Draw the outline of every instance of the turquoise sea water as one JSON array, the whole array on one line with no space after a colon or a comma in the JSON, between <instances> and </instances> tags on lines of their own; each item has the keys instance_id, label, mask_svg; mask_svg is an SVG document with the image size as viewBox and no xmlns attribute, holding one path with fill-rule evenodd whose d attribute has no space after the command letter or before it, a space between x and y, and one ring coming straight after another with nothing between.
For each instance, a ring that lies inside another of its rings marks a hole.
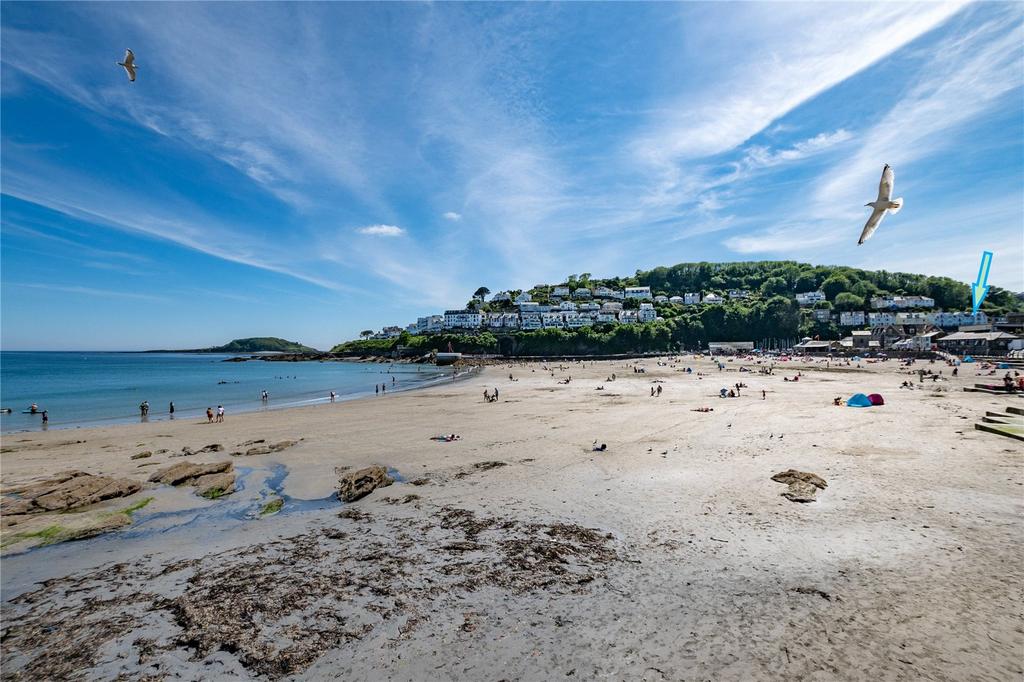
<instances>
[{"instance_id":1,"label":"turquoise sea water","mask_svg":"<svg viewBox=\"0 0 1024 682\"><path fill-rule=\"evenodd\" d=\"M374 394L376 384L386 384L388 391L406 390L452 377L453 369L422 365L333 362L223 362L227 355L113 353L91 352L0 352L0 407L12 409L13 413L0 415L0 428L4 432L41 429L41 416L21 413L33 403L48 411L50 429L141 421L139 406L144 399L150 403L149 421L167 420L169 403L175 403L175 418L194 418L204 415L207 407L224 406L227 414L327 402L330 391L336 391L339 401ZM266 405L260 401L262 389L271 395Z\"/></svg>"}]
</instances>

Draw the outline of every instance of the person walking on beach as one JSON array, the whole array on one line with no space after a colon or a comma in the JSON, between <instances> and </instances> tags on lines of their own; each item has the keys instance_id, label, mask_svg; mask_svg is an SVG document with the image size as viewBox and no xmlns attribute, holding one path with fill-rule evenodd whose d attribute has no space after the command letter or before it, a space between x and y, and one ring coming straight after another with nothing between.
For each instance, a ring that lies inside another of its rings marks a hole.
<instances>
[{"instance_id":1,"label":"person walking on beach","mask_svg":"<svg viewBox=\"0 0 1024 682\"><path fill-rule=\"evenodd\" d=\"M766 400L766 392L763 388L762 391L762 400Z\"/></svg>"},{"instance_id":2,"label":"person walking on beach","mask_svg":"<svg viewBox=\"0 0 1024 682\"><path fill-rule=\"evenodd\" d=\"M220 405L218 405L216 423L223 423L224 421L225 409Z\"/></svg>"},{"instance_id":3,"label":"person walking on beach","mask_svg":"<svg viewBox=\"0 0 1024 682\"><path fill-rule=\"evenodd\" d=\"M175 407L173 401L169 403L169 413L170 419L174 419Z\"/></svg>"},{"instance_id":4,"label":"person walking on beach","mask_svg":"<svg viewBox=\"0 0 1024 682\"><path fill-rule=\"evenodd\" d=\"M214 415L213 411L211 407L208 407L206 411L206 415L208 419L208 423L213 423L213 419Z\"/></svg>"},{"instance_id":5,"label":"person walking on beach","mask_svg":"<svg viewBox=\"0 0 1024 682\"><path fill-rule=\"evenodd\" d=\"M42 425L44 429L46 429L48 425L48 414L47 410L43 410L42 413Z\"/></svg>"},{"instance_id":6,"label":"person walking on beach","mask_svg":"<svg viewBox=\"0 0 1024 682\"><path fill-rule=\"evenodd\" d=\"M336 392L332 390L330 393L330 403L334 403L336 399Z\"/></svg>"},{"instance_id":7,"label":"person walking on beach","mask_svg":"<svg viewBox=\"0 0 1024 682\"><path fill-rule=\"evenodd\" d=\"M380 391L380 385L376 384L375 385L375 394L378 395L379 395Z\"/></svg>"},{"instance_id":8,"label":"person walking on beach","mask_svg":"<svg viewBox=\"0 0 1024 682\"><path fill-rule=\"evenodd\" d=\"M499 392L497 387L495 387L494 390L494 401L496 401L498 400Z\"/></svg>"},{"instance_id":9,"label":"person walking on beach","mask_svg":"<svg viewBox=\"0 0 1024 682\"><path fill-rule=\"evenodd\" d=\"M144 401L140 405L140 416L145 417L148 415L149 407L148 401Z\"/></svg>"}]
</instances>

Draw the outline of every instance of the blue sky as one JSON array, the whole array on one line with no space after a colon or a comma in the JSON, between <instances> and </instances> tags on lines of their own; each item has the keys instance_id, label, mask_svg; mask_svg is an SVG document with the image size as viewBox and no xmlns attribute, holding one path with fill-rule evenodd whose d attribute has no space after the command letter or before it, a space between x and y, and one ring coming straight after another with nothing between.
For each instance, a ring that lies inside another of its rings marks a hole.
<instances>
[{"instance_id":1,"label":"blue sky","mask_svg":"<svg viewBox=\"0 0 1024 682\"><path fill-rule=\"evenodd\" d=\"M657 3L477 4L5 3L2 22L2 339L5 349L133 349L214 345L241 336L278 335L322 348L378 327L462 304L476 287L519 288L581 272L610 276L683 261L786 259L974 278L981 250L993 250L992 284L1024 290L1024 4ZM896 193L907 202L864 246L856 246L884 162L896 168ZM141 67L135 84L115 65L129 46Z\"/></svg>"}]
</instances>

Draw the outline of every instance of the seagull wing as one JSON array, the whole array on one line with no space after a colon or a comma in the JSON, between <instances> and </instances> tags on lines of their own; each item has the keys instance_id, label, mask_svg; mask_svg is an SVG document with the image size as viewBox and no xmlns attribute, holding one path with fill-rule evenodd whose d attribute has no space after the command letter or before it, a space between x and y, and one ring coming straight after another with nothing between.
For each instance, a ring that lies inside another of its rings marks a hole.
<instances>
[{"instance_id":1,"label":"seagull wing","mask_svg":"<svg viewBox=\"0 0 1024 682\"><path fill-rule=\"evenodd\" d=\"M858 245L863 244L866 240L870 238L880 224L885 214L885 209L875 209L867 221L864 227L858 242Z\"/></svg>"},{"instance_id":2,"label":"seagull wing","mask_svg":"<svg viewBox=\"0 0 1024 682\"><path fill-rule=\"evenodd\" d=\"M122 64L122 65L128 75L130 81L133 82L136 80L136 71L133 65L127 63Z\"/></svg>"},{"instance_id":3,"label":"seagull wing","mask_svg":"<svg viewBox=\"0 0 1024 682\"><path fill-rule=\"evenodd\" d=\"M124 64L127 68L133 66L134 58L134 54L131 49L126 49L124 60Z\"/></svg>"},{"instance_id":4,"label":"seagull wing","mask_svg":"<svg viewBox=\"0 0 1024 682\"><path fill-rule=\"evenodd\" d=\"M878 201L889 201L892 194L894 183L894 173L891 167L887 163L883 169L879 187L878 196Z\"/></svg>"}]
</instances>

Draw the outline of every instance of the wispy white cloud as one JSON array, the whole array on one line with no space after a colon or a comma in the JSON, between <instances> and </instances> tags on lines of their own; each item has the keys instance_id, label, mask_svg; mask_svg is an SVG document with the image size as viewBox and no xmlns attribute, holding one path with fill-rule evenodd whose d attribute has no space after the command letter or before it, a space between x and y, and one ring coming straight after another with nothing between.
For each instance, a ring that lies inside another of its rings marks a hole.
<instances>
[{"instance_id":1,"label":"wispy white cloud","mask_svg":"<svg viewBox=\"0 0 1024 682\"><path fill-rule=\"evenodd\" d=\"M451 221L459 221L463 218L461 214L453 211L448 211L443 214L444 218Z\"/></svg>"},{"instance_id":2,"label":"wispy white cloud","mask_svg":"<svg viewBox=\"0 0 1024 682\"><path fill-rule=\"evenodd\" d=\"M403 228L393 225L381 224L377 224L358 228L357 231L361 234L374 236L391 237L403 236L406 232Z\"/></svg>"},{"instance_id":3,"label":"wispy white cloud","mask_svg":"<svg viewBox=\"0 0 1024 682\"><path fill-rule=\"evenodd\" d=\"M729 6L730 20L716 25L716 38L731 48L720 53L720 58L735 63L735 69L720 64L720 74L701 90L684 94L670 115L659 118L633 144L639 157L660 165L681 158L698 158L732 150L794 108L857 73L944 22L965 4L961 2L920 4L884 3L858 5L855 12L847 6L784 4ZM743 45L743 59L735 60L737 45Z\"/></svg>"},{"instance_id":4,"label":"wispy white cloud","mask_svg":"<svg viewBox=\"0 0 1024 682\"><path fill-rule=\"evenodd\" d=\"M164 297L128 291L104 289L75 285L63 285L44 283L13 283L6 286L11 286L66 294L81 295L104 298L119 298L150 301L167 301Z\"/></svg>"}]
</instances>

